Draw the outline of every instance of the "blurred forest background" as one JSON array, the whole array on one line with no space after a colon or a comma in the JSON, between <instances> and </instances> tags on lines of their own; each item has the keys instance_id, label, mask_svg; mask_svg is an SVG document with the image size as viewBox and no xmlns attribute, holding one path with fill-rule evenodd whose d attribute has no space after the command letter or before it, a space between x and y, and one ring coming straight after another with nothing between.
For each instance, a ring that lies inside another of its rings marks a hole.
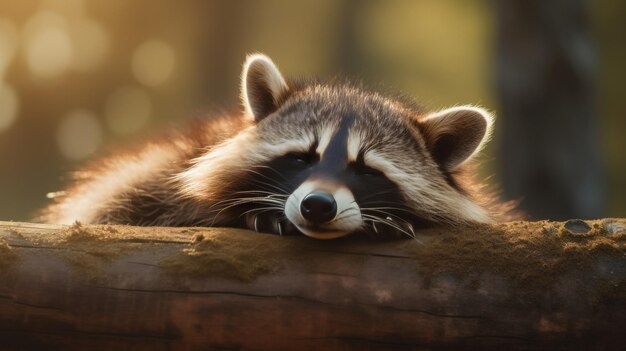
<instances>
[{"instance_id":1,"label":"blurred forest background","mask_svg":"<svg viewBox=\"0 0 626 351\"><path fill-rule=\"evenodd\" d=\"M27 220L47 202L46 193L61 189L65 174L110 145L122 145L142 139L212 110L232 107L238 103L238 76L246 53L263 52L271 56L285 75L331 77L338 74L356 77L366 83L385 84L415 97L433 109L472 102L497 111L496 136L483 158L482 175L502 184L506 199L521 199L521 206L534 218L626 216L626 94L623 88L626 77L626 2L606 0L503 1L425 0L206 1L127 0L0 0L0 220Z\"/></svg>"}]
</instances>

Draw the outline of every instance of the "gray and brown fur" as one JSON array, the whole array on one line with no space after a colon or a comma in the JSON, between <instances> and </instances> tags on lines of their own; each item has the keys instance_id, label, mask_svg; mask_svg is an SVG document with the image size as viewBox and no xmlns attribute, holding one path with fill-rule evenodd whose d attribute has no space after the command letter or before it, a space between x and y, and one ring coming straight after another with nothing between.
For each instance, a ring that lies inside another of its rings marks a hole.
<instances>
[{"instance_id":1,"label":"gray and brown fur","mask_svg":"<svg viewBox=\"0 0 626 351\"><path fill-rule=\"evenodd\" d=\"M508 210L472 179L471 160L489 138L492 116L482 108L465 106L430 113L402 100L367 91L348 84L332 84L285 80L271 60L263 55L250 55L246 61L242 75L243 112L214 117L195 124L185 131L176 132L136 148L94 161L74 174L74 181L43 213L43 221L54 223L102 223L156 226L232 226L282 234L302 232L313 237L330 238L354 232L377 234L400 232L413 236L415 228L425 225L476 223L486 223L502 219ZM314 188L353 200L356 208L345 208L346 216L354 212L350 221L342 224L340 216L309 231L304 219L294 209L302 200L302 192ZM368 189L369 183L380 184L386 194L378 196Z\"/></svg>"}]
</instances>

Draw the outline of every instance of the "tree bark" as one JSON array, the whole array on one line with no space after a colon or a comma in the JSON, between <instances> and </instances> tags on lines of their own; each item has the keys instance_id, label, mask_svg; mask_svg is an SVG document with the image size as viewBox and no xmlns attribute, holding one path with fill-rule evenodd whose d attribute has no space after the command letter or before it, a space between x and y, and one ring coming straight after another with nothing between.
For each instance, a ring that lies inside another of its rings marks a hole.
<instances>
[{"instance_id":1,"label":"tree bark","mask_svg":"<svg viewBox=\"0 0 626 351\"><path fill-rule=\"evenodd\" d=\"M374 240L358 238L330 241L257 234L241 230L213 228L146 228L119 226L59 226L0 221L0 350L195 350L218 349L275 350L352 349L393 350L490 349L497 350L622 349L626 336L623 329L626 322L626 220L612 220L556 222L518 222L492 226L429 229L419 233L418 240Z\"/></svg>"}]
</instances>

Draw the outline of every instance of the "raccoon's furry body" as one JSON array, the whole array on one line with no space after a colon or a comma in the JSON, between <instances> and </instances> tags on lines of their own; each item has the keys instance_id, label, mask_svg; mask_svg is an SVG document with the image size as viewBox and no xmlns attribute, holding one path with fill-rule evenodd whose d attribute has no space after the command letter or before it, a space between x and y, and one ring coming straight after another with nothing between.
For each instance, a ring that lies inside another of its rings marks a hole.
<instances>
[{"instance_id":1,"label":"raccoon's furry body","mask_svg":"<svg viewBox=\"0 0 626 351\"><path fill-rule=\"evenodd\" d=\"M383 235L389 233L413 235L416 227L435 224L488 223L502 217L504 208L467 175L468 162L484 144L490 134L492 117L482 108L463 106L432 113L402 101L348 85L298 82L287 82L270 59L262 55L248 56L242 76L242 98L245 112L215 117L196 123L185 131L174 133L131 150L97 160L75 174L75 182L43 212L45 222L64 223L74 222L172 226L230 226L284 234L301 232L315 238L331 238L357 232Z\"/></svg>"}]
</instances>

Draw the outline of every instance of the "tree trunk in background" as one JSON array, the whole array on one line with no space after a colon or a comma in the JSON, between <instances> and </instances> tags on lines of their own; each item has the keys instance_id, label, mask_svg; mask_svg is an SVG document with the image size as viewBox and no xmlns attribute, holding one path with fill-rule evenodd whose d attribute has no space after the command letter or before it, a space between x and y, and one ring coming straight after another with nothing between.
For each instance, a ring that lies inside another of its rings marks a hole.
<instances>
[{"instance_id":1,"label":"tree trunk in background","mask_svg":"<svg viewBox=\"0 0 626 351\"><path fill-rule=\"evenodd\" d=\"M360 55L360 51L357 32L357 22L360 12L368 5L369 1L345 0L337 7L340 14L337 18L340 21L336 24L338 40L337 41L337 47L335 52L337 64L342 73L348 76L359 75L364 65L362 55Z\"/></svg>"},{"instance_id":2,"label":"tree trunk in background","mask_svg":"<svg viewBox=\"0 0 626 351\"><path fill-rule=\"evenodd\" d=\"M504 194L507 199L521 199L521 209L533 218L563 219L577 217L590 218L603 216L605 202L604 173L597 131L597 119L594 102L595 96L596 58L587 23L587 3L581 0L533 1L495 1L497 9L497 51L496 68L497 88L500 100L499 123L501 134L499 155Z\"/></svg>"},{"instance_id":3,"label":"tree trunk in background","mask_svg":"<svg viewBox=\"0 0 626 351\"><path fill-rule=\"evenodd\" d=\"M199 35L197 39L198 75L203 78L198 80L198 86L200 105L206 106L207 113L232 106L237 106L239 85L239 76L242 65L245 59L245 55L258 49L253 47L241 47L247 33L250 29L245 22L245 16L248 15L250 1L206 1L197 3L198 12L203 19L199 26Z\"/></svg>"}]
</instances>

